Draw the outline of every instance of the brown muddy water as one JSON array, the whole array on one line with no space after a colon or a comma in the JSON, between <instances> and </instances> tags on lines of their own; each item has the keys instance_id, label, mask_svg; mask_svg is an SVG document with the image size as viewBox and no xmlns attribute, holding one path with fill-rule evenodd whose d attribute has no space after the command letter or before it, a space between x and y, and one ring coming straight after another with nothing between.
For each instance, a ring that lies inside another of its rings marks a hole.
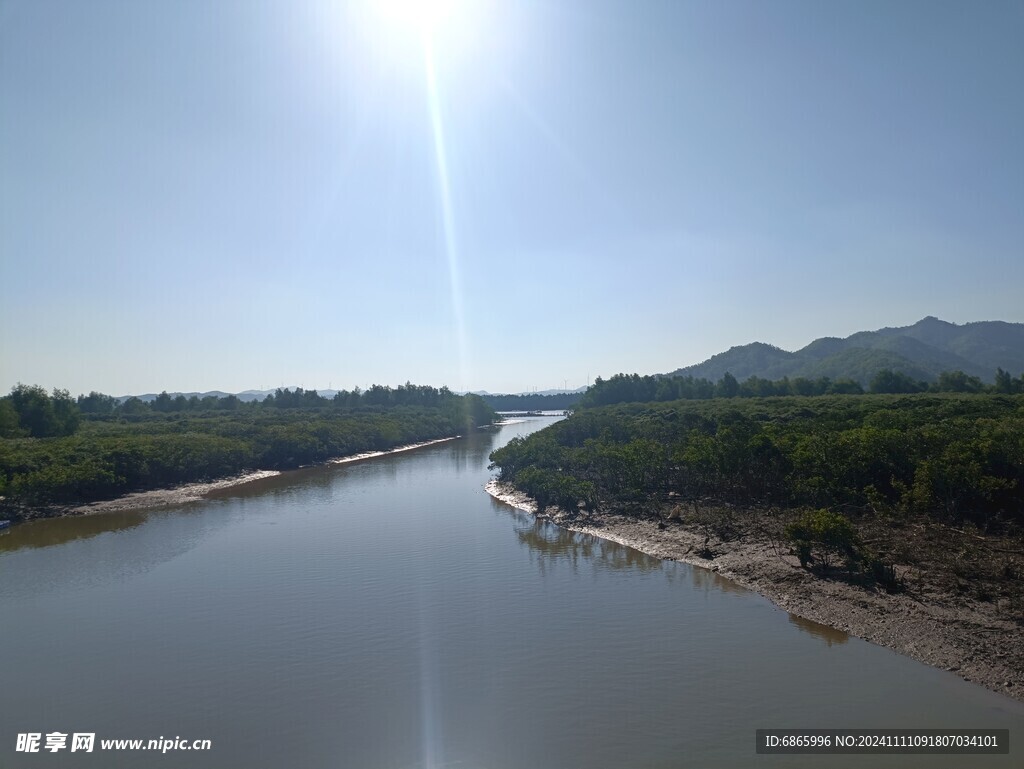
<instances>
[{"instance_id":1,"label":"brown muddy water","mask_svg":"<svg viewBox=\"0 0 1024 769\"><path fill-rule=\"evenodd\" d=\"M513 437L546 427L551 419L535 419L448 443L349 465L319 467L259 481L183 507L32 522L0 536L0 767L213 767L220 769L266 767L530 769L691 767L1024 767L1024 705L919 663L776 609L767 601L707 571L655 559L613 543L563 531L495 501L484 491L489 451ZM1011 729L1010 756L767 756L754 754L757 728L929 728ZM32 753L16 751L18 733L96 734L95 751ZM211 739L211 751L102 750L100 739Z\"/></svg>"}]
</instances>

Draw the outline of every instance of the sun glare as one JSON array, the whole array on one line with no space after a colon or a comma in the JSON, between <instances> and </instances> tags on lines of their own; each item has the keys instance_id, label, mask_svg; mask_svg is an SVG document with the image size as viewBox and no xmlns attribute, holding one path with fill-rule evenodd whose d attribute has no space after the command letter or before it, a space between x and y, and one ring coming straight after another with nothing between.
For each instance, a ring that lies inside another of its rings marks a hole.
<instances>
[{"instance_id":1,"label":"sun glare","mask_svg":"<svg viewBox=\"0 0 1024 769\"><path fill-rule=\"evenodd\" d=\"M431 37L456 17L456 0L377 0L374 5L383 20L389 25L402 32L415 34L421 37Z\"/></svg>"},{"instance_id":2,"label":"sun glare","mask_svg":"<svg viewBox=\"0 0 1024 769\"><path fill-rule=\"evenodd\" d=\"M479 72L479 67L468 66L471 60L484 61L473 56L487 50L481 44L486 38L484 31L493 7L487 0L365 0L356 6L362 14L368 12L366 31L373 47L372 52L383 78L404 81L413 76L424 85L429 120L423 126L432 138L436 180L436 199L440 216L439 240L448 268L453 329L458 356L459 386L464 389L470 385L472 369L469 352L468 331L465 319L458 236L448 149L446 142L445 95L459 94L459 87L468 81L467 73Z\"/></svg>"},{"instance_id":3,"label":"sun glare","mask_svg":"<svg viewBox=\"0 0 1024 769\"><path fill-rule=\"evenodd\" d=\"M357 0L350 8L355 9L359 24L371 45L376 61L396 74L404 73L419 78L423 75L423 51L430 48L439 72L444 72L446 78L453 74L473 71L480 62L490 60L498 49L497 42L490 33L496 31L495 6L490 0Z\"/></svg>"}]
</instances>

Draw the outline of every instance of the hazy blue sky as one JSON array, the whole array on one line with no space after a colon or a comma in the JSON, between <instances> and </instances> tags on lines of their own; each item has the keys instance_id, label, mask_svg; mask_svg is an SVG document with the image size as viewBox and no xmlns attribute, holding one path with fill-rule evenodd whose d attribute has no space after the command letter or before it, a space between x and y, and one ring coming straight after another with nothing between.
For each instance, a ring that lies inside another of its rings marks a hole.
<instances>
[{"instance_id":1,"label":"hazy blue sky","mask_svg":"<svg viewBox=\"0 0 1024 769\"><path fill-rule=\"evenodd\" d=\"M250 388L295 384L316 388L411 382L496 391L575 387L600 374L665 372L755 339L795 350L816 337L911 323L928 314L955 322L1024 319L1024 2L599 2L453 2L428 36L396 11L381 14L366 3L0 0L0 393L18 381L107 393Z\"/></svg>"}]
</instances>

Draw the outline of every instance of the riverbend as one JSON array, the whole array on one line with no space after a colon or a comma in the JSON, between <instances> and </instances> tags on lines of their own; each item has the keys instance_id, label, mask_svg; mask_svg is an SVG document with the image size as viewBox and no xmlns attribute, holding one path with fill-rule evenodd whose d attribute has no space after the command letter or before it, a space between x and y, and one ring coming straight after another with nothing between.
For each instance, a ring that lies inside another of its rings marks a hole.
<instances>
[{"instance_id":1,"label":"riverbend","mask_svg":"<svg viewBox=\"0 0 1024 769\"><path fill-rule=\"evenodd\" d=\"M258 480L180 505L28 522L0 534L0 607L6 663L0 667L0 765L7 767L281 767L616 767L963 767L963 756L756 756L757 728L1010 728L1012 753L984 757L985 767L1020 767L1024 705L839 631L797 618L743 587L704 569L657 559L616 543L563 529L494 500L484 490L489 452L507 440L550 424L550 419L531 419L445 443L356 463L315 467ZM54 732L112 738L210 739L210 751L157 752L17 753L17 734Z\"/></svg>"}]
</instances>

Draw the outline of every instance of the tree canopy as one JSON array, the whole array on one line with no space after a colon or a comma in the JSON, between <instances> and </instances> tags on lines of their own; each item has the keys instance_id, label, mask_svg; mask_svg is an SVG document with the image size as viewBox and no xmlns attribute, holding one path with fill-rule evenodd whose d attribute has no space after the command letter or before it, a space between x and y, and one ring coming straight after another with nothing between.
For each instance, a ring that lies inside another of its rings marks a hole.
<instances>
[{"instance_id":1,"label":"tree canopy","mask_svg":"<svg viewBox=\"0 0 1024 769\"><path fill-rule=\"evenodd\" d=\"M41 388L18 385L0 404L0 495L16 517L18 508L58 504L78 504L119 495L124 492L216 478L252 469L289 469L342 456L460 434L492 422L497 415L477 396L458 396L445 389L407 385L394 389L381 386L325 400L314 391L278 391L262 403L243 404L236 396L197 398L171 397L163 392L149 404L136 397L121 401L96 393L80 397L77 405L64 390L48 395Z\"/></svg>"}]
</instances>

